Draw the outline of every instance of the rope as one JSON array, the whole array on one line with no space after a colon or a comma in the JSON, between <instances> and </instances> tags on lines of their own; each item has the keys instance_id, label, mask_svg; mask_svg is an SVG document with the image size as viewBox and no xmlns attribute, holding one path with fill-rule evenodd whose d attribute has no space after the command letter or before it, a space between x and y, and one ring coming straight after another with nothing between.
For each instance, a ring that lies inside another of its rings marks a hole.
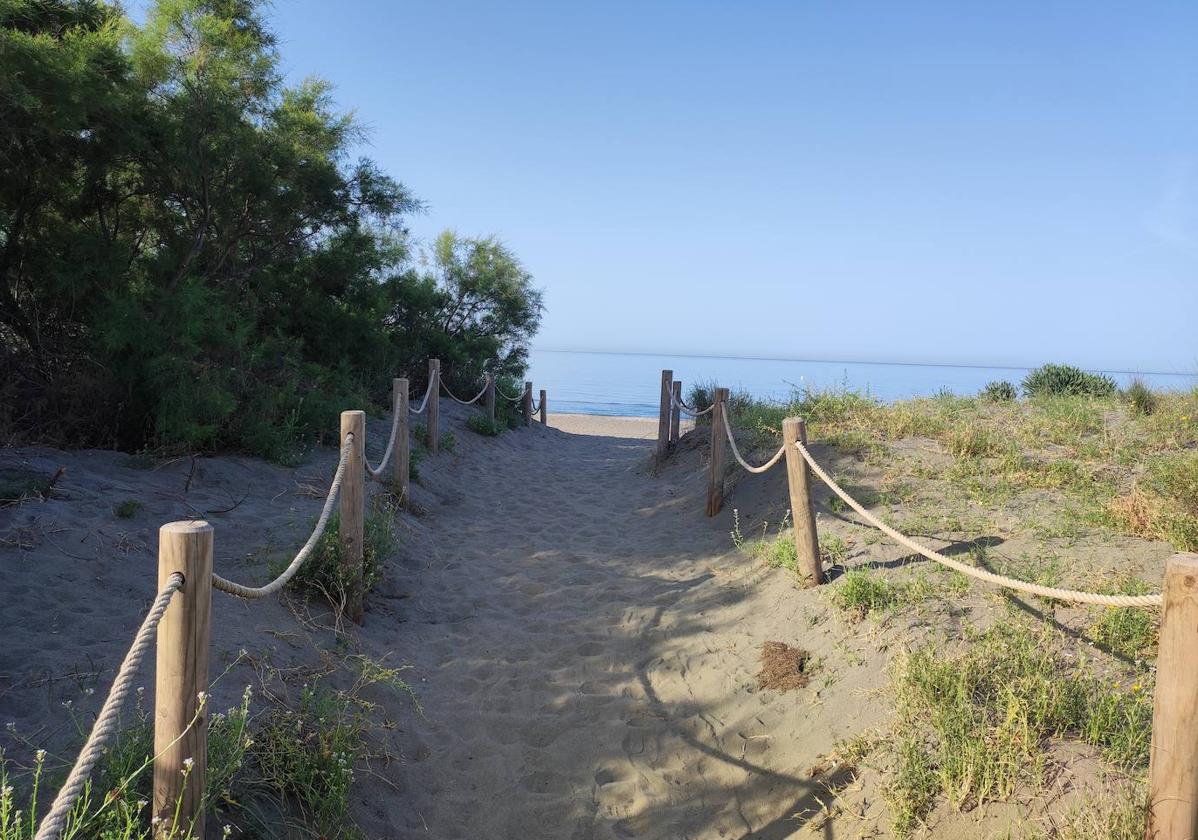
<instances>
[{"instance_id":1,"label":"rope","mask_svg":"<svg viewBox=\"0 0 1198 840\"><path fill-rule=\"evenodd\" d=\"M511 402L518 402L523 398L523 394L515 396L510 396L505 393L496 384L496 390L497 394L503 398Z\"/></svg>"},{"instance_id":2,"label":"rope","mask_svg":"<svg viewBox=\"0 0 1198 840\"><path fill-rule=\"evenodd\" d=\"M689 406L678 397L674 395L671 388L668 393L671 407L678 407L681 412L693 418L698 418L712 411L715 407L715 403L700 411L696 411L693 407Z\"/></svg>"},{"instance_id":3,"label":"rope","mask_svg":"<svg viewBox=\"0 0 1198 840\"><path fill-rule=\"evenodd\" d=\"M727 439L734 457L746 471L757 474L764 473L777 464L785 452L785 443L781 446L771 459L759 467L754 467L745 461L738 449L731 426L728 420L726 411L724 411L724 427Z\"/></svg>"},{"instance_id":4,"label":"rope","mask_svg":"<svg viewBox=\"0 0 1198 840\"><path fill-rule=\"evenodd\" d=\"M430 395L432 391L432 382L431 378L426 387L426 391L418 409L412 409L409 405L409 412L413 415L418 415L424 412Z\"/></svg>"},{"instance_id":5,"label":"rope","mask_svg":"<svg viewBox=\"0 0 1198 840\"><path fill-rule=\"evenodd\" d=\"M468 401L464 401L453 394L442 380L441 385L449 397L463 406L470 405L475 403L484 396L487 390L488 384L484 384L483 388L475 397Z\"/></svg>"},{"instance_id":6,"label":"rope","mask_svg":"<svg viewBox=\"0 0 1198 840\"><path fill-rule=\"evenodd\" d=\"M173 596L184 585L184 576L176 571L169 577L143 621L116 675L109 693L98 715L95 723L68 777L38 830L34 840L58 840L65 827L71 811L82 791L92 770L104 751L108 742L117 731L117 716L121 706L129 692L142 660L154 637L157 627Z\"/></svg>"},{"instance_id":7,"label":"rope","mask_svg":"<svg viewBox=\"0 0 1198 840\"><path fill-rule=\"evenodd\" d=\"M530 399L530 413L534 414L540 411L540 407L539 402L531 401Z\"/></svg>"},{"instance_id":8,"label":"rope","mask_svg":"<svg viewBox=\"0 0 1198 840\"><path fill-rule=\"evenodd\" d=\"M287 568L279 576L269 583L260 587L248 587L225 579L214 573L212 582L215 588L244 599L253 600L267 597L281 590L294 576L302 566L315 547L327 527L343 478L354 436L350 434L345 438L336 472L330 486L324 505L313 532Z\"/></svg>"},{"instance_id":9,"label":"rope","mask_svg":"<svg viewBox=\"0 0 1198 840\"><path fill-rule=\"evenodd\" d=\"M364 458L366 471L372 477L377 478L383 471L391 458L398 431L400 415L397 411L393 411L393 422L389 440L381 461L377 467L371 466L368 459Z\"/></svg>"},{"instance_id":10,"label":"rope","mask_svg":"<svg viewBox=\"0 0 1198 840\"><path fill-rule=\"evenodd\" d=\"M837 495L869 523L899 543L929 559L977 579L1018 591L1047 598L1078 603L1117 607L1139 607L1158 606L1162 604L1161 593L1134 596L1128 595L1106 595L1044 586L1015 579L962 563L917 543L889 526L865 510L863 506L844 491L815 460L801 442L796 441L795 445L815 474Z\"/></svg>"}]
</instances>

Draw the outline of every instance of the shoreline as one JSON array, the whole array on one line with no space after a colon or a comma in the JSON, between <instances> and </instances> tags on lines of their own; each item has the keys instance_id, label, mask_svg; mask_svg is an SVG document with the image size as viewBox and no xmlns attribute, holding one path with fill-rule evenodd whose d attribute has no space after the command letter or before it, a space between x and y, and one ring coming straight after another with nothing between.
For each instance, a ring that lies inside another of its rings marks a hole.
<instances>
[{"instance_id":1,"label":"shoreline","mask_svg":"<svg viewBox=\"0 0 1198 840\"><path fill-rule=\"evenodd\" d=\"M608 415L550 412L548 416L548 426L570 434L604 437L634 438L648 440L657 439L657 417L622 415ZM684 434L693 427L693 421L682 417L680 433Z\"/></svg>"}]
</instances>

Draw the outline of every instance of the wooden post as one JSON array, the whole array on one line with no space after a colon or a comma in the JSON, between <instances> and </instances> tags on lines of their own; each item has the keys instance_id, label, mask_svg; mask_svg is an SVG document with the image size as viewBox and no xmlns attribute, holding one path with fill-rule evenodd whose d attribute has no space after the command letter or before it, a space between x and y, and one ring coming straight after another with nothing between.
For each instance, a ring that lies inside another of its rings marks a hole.
<instances>
[{"instance_id":1,"label":"wooden post","mask_svg":"<svg viewBox=\"0 0 1198 840\"><path fill-rule=\"evenodd\" d=\"M362 574L364 538L364 474L365 412L358 410L341 412L340 439L343 447L348 434L354 435L340 489L340 539L342 554L342 564L346 580L355 582L346 594L345 611L351 620L360 624L363 617L363 595L360 585Z\"/></svg>"},{"instance_id":2,"label":"wooden post","mask_svg":"<svg viewBox=\"0 0 1198 840\"><path fill-rule=\"evenodd\" d=\"M680 436L680 404L682 396L682 380L672 380L672 390L674 399L670 417L669 442L671 447L677 446Z\"/></svg>"},{"instance_id":3,"label":"wooden post","mask_svg":"<svg viewBox=\"0 0 1198 840\"><path fill-rule=\"evenodd\" d=\"M1149 840L1191 839L1198 836L1198 666L1198 553L1175 554L1167 563L1164 577L1162 614L1159 635L1149 774L1149 810L1145 837Z\"/></svg>"},{"instance_id":4,"label":"wooden post","mask_svg":"<svg viewBox=\"0 0 1198 840\"><path fill-rule=\"evenodd\" d=\"M428 370L430 392L427 407L427 436L426 445L430 453L435 455L438 451L439 437L438 423L439 419L440 369L440 359L430 359Z\"/></svg>"},{"instance_id":5,"label":"wooden post","mask_svg":"<svg viewBox=\"0 0 1198 840\"><path fill-rule=\"evenodd\" d=\"M532 423L532 383L526 380L522 401L522 410L524 417L526 427L530 427Z\"/></svg>"},{"instance_id":6,"label":"wooden post","mask_svg":"<svg viewBox=\"0 0 1198 840\"><path fill-rule=\"evenodd\" d=\"M706 511L708 517L715 516L720 510L722 506L725 436L724 425L726 421L724 415L726 403L729 393L728 388L714 388L715 407L712 412L710 447L710 465Z\"/></svg>"},{"instance_id":7,"label":"wooden post","mask_svg":"<svg viewBox=\"0 0 1198 840\"><path fill-rule=\"evenodd\" d=\"M400 504L407 505L409 492L410 464L409 422L410 418L409 393L409 379L396 377L393 381L393 410L398 418L396 433L395 449L393 455L393 492L398 498Z\"/></svg>"},{"instance_id":8,"label":"wooden post","mask_svg":"<svg viewBox=\"0 0 1198 840\"><path fill-rule=\"evenodd\" d=\"M200 705L199 694L208 692L209 646L213 544L213 527L204 521L186 521L164 524L159 530L159 590L173 573L181 572L186 580L165 611L157 629L154 742L153 816L159 819L154 836L165 839L175 827L174 837L204 837L203 793L206 775L208 710ZM176 812L180 815L178 825L174 825Z\"/></svg>"},{"instance_id":9,"label":"wooden post","mask_svg":"<svg viewBox=\"0 0 1198 840\"><path fill-rule=\"evenodd\" d=\"M549 410L549 401L545 397L545 389L541 388L541 425L544 426L548 424Z\"/></svg>"},{"instance_id":10,"label":"wooden post","mask_svg":"<svg viewBox=\"0 0 1198 840\"><path fill-rule=\"evenodd\" d=\"M810 492L810 476L806 462L794 444L800 440L805 447L807 442L805 422L801 419L792 417L783 419L783 435L786 467L798 567L806 586L816 586L824 582L814 507Z\"/></svg>"},{"instance_id":11,"label":"wooden post","mask_svg":"<svg viewBox=\"0 0 1198 840\"><path fill-rule=\"evenodd\" d=\"M659 393L659 417L656 454L658 459L664 459L668 453L670 439L669 434L671 407L672 379L673 375L672 370L665 369L661 370L661 385Z\"/></svg>"},{"instance_id":12,"label":"wooden post","mask_svg":"<svg viewBox=\"0 0 1198 840\"><path fill-rule=\"evenodd\" d=\"M489 373L486 376L486 393L485 400L488 419L493 425L496 420L496 386L494 376Z\"/></svg>"}]
</instances>

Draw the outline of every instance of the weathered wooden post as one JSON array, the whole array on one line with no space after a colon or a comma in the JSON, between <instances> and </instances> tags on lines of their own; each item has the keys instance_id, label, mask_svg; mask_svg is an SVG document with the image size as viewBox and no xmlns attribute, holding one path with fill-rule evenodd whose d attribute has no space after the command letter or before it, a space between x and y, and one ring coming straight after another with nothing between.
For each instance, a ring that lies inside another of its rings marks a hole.
<instances>
[{"instance_id":1,"label":"weathered wooden post","mask_svg":"<svg viewBox=\"0 0 1198 840\"><path fill-rule=\"evenodd\" d=\"M341 561L345 580L353 582L346 594L345 612L354 623L361 623L363 616L363 595L361 588L364 542L364 482L365 412L358 410L341 412L341 443L344 448L346 437L353 434L353 441L350 448L340 490L340 541L342 553Z\"/></svg>"},{"instance_id":2,"label":"weathered wooden post","mask_svg":"<svg viewBox=\"0 0 1198 840\"><path fill-rule=\"evenodd\" d=\"M1173 556L1167 563L1164 577L1162 614L1159 635L1149 774L1149 808L1145 840L1169 840L1198 838L1198 553L1181 553Z\"/></svg>"},{"instance_id":3,"label":"weathered wooden post","mask_svg":"<svg viewBox=\"0 0 1198 840\"><path fill-rule=\"evenodd\" d=\"M546 390L542 389L539 392L539 409L540 421L543 425L547 425L547 401Z\"/></svg>"},{"instance_id":4,"label":"weathered wooden post","mask_svg":"<svg viewBox=\"0 0 1198 840\"><path fill-rule=\"evenodd\" d=\"M496 385L494 375L489 372L486 376L486 384L485 401L488 419L493 425L496 420Z\"/></svg>"},{"instance_id":5,"label":"weathered wooden post","mask_svg":"<svg viewBox=\"0 0 1198 840\"><path fill-rule=\"evenodd\" d=\"M715 516L720 510L722 506L725 436L725 412L729 389L716 387L714 391L714 407L712 411L710 449L710 465L706 511L708 517Z\"/></svg>"},{"instance_id":6,"label":"weathered wooden post","mask_svg":"<svg viewBox=\"0 0 1198 840\"><path fill-rule=\"evenodd\" d=\"M659 416L656 455L659 460L665 458L668 453L670 439L669 432L671 405L672 381L673 374L672 370L665 369L661 370L661 385L659 393Z\"/></svg>"},{"instance_id":7,"label":"weathered wooden post","mask_svg":"<svg viewBox=\"0 0 1198 840\"><path fill-rule=\"evenodd\" d=\"M530 427L532 423L532 382L526 380L522 400L522 411L524 418L526 427Z\"/></svg>"},{"instance_id":8,"label":"weathered wooden post","mask_svg":"<svg viewBox=\"0 0 1198 840\"><path fill-rule=\"evenodd\" d=\"M409 420L410 416L409 395L409 382L407 378L395 378L393 382L393 410L396 414L397 420L395 447L393 455L393 492L397 497L400 504L404 505L408 503L410 472Z\"/></svg>"},{"instance_id":9,"label":"weathered wooden post","mask_svg":"<svg viewBox=\"0 0 1198 840\"><path fill-rule=\"evenodd\" d=\"M427 436L426 445L430 453L434 454L438 453L439 439L438 423L439 419L440 370L440 359L430 359L428 363L429 395L427 406Z\"/></svg>"},{"instance_id":10,"label":"weathered wooden post","mask_svg":"<svg viewBox=\"0 0 1198 840\"><path fill-rule=\"evenodd\" d=\"M680 436L680 406L682 395L682 380L672 380L673 403L670 418L669 441L671 447L677 446Z\"/></svg>"},{"instance_id":11,"label":"weathered wooden post","mask_svg":"<svg viewBox=\"0 0 1198 840\"><path fill-rule=\"evenodd\" d=\"M157 630L154 730L153 814L158 838L167 838L173 827L179 830L172 836L204 837L203 794L206 774L208 710L201 705L199 694L208 692L209 644L212 587L213 527L204 521L180 521L161 526L159 533L159 591L175 571L184 575L184 582L164 613ZM181 824L174 825L177 812Z\"/></svg>"},{"instance_id":12,"label":"weathered wooden post","mask_svg":"<svg viewBox=\"0 0 1198 840\"><path fill-rule=\"evenodd\" d=\"M805 447L807 442L805 420L791 417L784 419L782 428L785 450L785 458L797 561L806 586L816 586L824 582L814 507L810 491L810 475L805 460L794 444L800 440Z\"/></svg>"}]
</instances>

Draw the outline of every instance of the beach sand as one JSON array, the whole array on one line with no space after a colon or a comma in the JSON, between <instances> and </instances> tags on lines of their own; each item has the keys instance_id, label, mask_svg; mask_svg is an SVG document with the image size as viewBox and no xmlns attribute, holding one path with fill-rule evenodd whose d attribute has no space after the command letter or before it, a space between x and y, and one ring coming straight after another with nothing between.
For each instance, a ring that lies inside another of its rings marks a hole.
<instances>
[{"instance_id":1,"label":"beach sand","mask_svg":"<svg viewBox=\"0 0 1198 840\"><path fill-rule=\"evenodd\" d=\"M283 597L250 604L215 593L212 653L216 708L233 705L247 683L291 703L314 678L342 688L354 682L353 655L401 666L424 706L422 716L403 695L385 686L371 687L370 763L358 771L352 815L369 838L743 838L887 836L890 827L875 772L838 761L835 745L882 728L893 712L883 692L898 638L919 638L933 622L958 622L959 611L916 616L882 634L872 622L857 623L832 606L831 587L803 590L791 574L753 562L731 545L735 508L747 534L776 529L788 505L784 472L729 476L727 505L717 517L705 518L706 430L686 436L664 465L653 464L654 419L551 415L551 422L485 439L466 429L467 410L445 405L443 417L458 441L453 452L422 459L413 510L396 516L400 544L367 602L365 624L338 636L326 609ZM28 762L33 746L49 746L55 765L68 765L78 748L77 724L88 726L154 592L158 524L203 515L216 526L216 570L241 582L263 582L270 559L288 560L310 531L335 464L335 451L322 447L296 470L232 456L148 463L121 453L30 448L0 451L0 467L30 469L46 476L67 467L51 498L0 510L0 556L5 596L0 605L0 724L0 742L10 759ZM808 650L814 673L808 685L785 692L757 687L760 651L768 640ZM903 549L858 540L865 532L828 514L820 487L821 527L846 535L855 562L884 567L903 563ZM936 817L939 836L974 835L976 814ZM382 417L369 422L368 454L378 459L390 425ZM1022 815L1014 805L988 808L985 819L1013 825ZM814 451L836 471L857 463L815 445ZM131 519L117 518L114 506L128 498L144 505ZM152 692L152 657L141 681Z\"/></svg>"}]
</instances>

